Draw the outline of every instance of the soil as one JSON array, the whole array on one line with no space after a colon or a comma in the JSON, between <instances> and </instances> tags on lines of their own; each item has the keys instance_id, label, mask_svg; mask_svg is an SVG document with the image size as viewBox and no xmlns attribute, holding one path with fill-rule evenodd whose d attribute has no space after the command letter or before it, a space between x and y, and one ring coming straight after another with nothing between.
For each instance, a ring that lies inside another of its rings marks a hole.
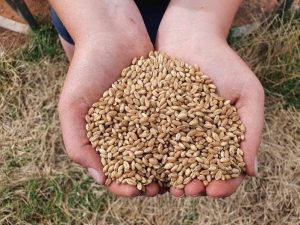
<instances>
[{"instance_id":1,"label":"soil","mask_svg":"<svg viewBox=\"0 0 300 225\"><path fill-rule=\"evenodd\" d=\"M243 3L240 8L237 14L234 22L234 26L239 26L251 23L255 21L264 19L266 17L278 9L282 1L274 0L246 0L248 1L243 1Z\"/></svg>"},{"instance_id":2,"label":"soil","mask_svg":"<svg viewBox=\"0 0 300 225\"><path fill-rule=\"evenodd\" d=\"M42 20L48 17L48 11L49 5L47 1L45 0L24 0L31 12L34 16L39 18L39 20ZM13 20L24 23L26 22L13 10L11 8L6 2L5 0L1 0L0 3L0 15Z\"/></svg>"},{"instance_id":3,"label":"soil","mask_svg":"<svg viewBox=\"0 0 300 225\"><path fill-rule=\"evenodd\" d=\"M0 27L0 51L3 50L8 51L9 53L14 51L14 49L16 49L21 46L26 42L26 35L14 32L4 29ZM49 18L48 13L49 5L47 1L45 0L25 0L25 2L30 10L34 17L38 19L39 22L43 22ZM25 23L25 22L22 17L21 17L7 4L5 0L0 0L0 15L18 22Z\"/></svg>"},{"instance_id":4,"label":"soil","mask_svg":"<svg viewBox=\"0 0 300 225\"><path fill-rule=\"evenodd\" d=\"M6 53L14 53L14 50L18 49L21 46L26 42L27 36L25 35L10 31L0 27L0 55L2 50L6 51Z\"/></svg>"}]
</instances>

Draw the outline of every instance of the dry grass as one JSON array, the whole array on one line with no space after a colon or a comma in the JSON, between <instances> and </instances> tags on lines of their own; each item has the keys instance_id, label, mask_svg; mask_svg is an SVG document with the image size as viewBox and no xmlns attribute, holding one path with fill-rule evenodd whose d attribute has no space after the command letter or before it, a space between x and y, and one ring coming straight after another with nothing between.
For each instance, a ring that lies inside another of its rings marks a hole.
<instances>
[{"instance_id":1,"label":"dry grass","mask_svg":"<svg viewBox=\"0 0 300 225\"><path fill-rule=\"evenodd\" d=\"M132 200L113 196L93 183L82 169L69 163L64 153L56 110L56 106L59 92L62 85L66 68L66 61L59 58L44 57L35 62L13 59L1 54L0 59L0 147L0 224L159 224L164 225L185 224L205 224L209 225L226 224L294 225L299 224L300 212L300 111L293 107L282 107L287 104L282 100L271 96L267 98L266 109L265 130L259 158L259 178L247 178L235 194L229 198L216 200L204 197L195 199L189 198L176 199L166 195L153 198L146 198L140 197ZM283 28L278 27L278 41L267 32L255 36L251 46L248 39L238 42L236 47L262 79L265 79L264 75L271 71L279 71L283 78L288 78L297 75L297 70L287 70L285 66L290 60L283 64L276 56L284 55L294 59L294 48L298 39L298 31L288 32ZM277 48L273 53L270 51L259 53L255 45L263 40L271 48L281 43L282 38L288 41L289 47ZM272 75L267 77L272 81Z\"/></svg>"},{"instance_id":2,"label":"dry grass","mask_svg":"<svg viewBox=\"0 0 300 225\"><path fill-rule=\"evenodd\" d=\"M21 35L12 31L10 31L0 27L0 52L1 52L5 51L7 55L7 50L10 50L15 49L21 46L25 43L26 39L26 37L25 35ZM10 55L12 55L11 53ZM12 52L13 54L13 51Z\"/></svg>"},{"instance_id":3,"label":"dry grass","mask_svg":"<svg viewBox=\"0 0 300 225\"><path fill-rule=\"evenodd\" d=\"M298 12L292 15L285 15L281 18L276 17L264 22L253 34L234 42L234 46L240 54L250 66L260 79L265 88L266 94L282 98L286 103L294 106L300 109L300 29L300 9Z\"/></svg>"}]
</instances>

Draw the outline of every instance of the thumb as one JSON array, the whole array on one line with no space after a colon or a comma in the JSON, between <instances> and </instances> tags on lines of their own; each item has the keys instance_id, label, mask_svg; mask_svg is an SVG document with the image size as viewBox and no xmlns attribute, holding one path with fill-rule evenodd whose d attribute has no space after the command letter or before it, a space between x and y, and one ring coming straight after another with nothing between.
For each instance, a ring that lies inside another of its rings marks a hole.
<instances>
[{"instance_id":1,"label":"thumb","mask_svg":"<svg viewBox=\"0 0 300 225\"><path fill-rule=\"evenodd\" d=\"M263 89L259 83L258 88L251 88L245 96L241 96L239 100L237 101L236 106L242 122L246 126L245 139L241 144L241 147L244 152L244 158L246 165L246 171L249 176L257 176L257 168L258 164L257 161L257 152L260 146L263 127L264 119L264 94Z\"/></svg>"},{"instance_id":2,"label":"thumb","mask_svg":"<svg viewBox=\"0 0 300 225\"><path fill-rule=\"evenodd\" d=\"M66 152L71 160L75 162L88 169L89 173L98 184L104 184L105 180L105 176L103 172L103 167L101 163L100 157L96 151L92 148L86 135L85 124L85 115L87 111L87 106L82 103L69 103L68 101L60 100L59 106L58 108L61 126L65 147Z\"/></svg>"}]
</instances>

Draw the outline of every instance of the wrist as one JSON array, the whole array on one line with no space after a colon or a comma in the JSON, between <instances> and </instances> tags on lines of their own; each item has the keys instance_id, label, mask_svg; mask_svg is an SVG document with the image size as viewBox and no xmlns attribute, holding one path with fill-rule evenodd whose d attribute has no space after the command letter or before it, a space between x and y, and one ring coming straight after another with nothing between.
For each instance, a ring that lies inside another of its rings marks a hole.
<instances>
[{"instance_id":1,"label":"wrist","mask_svg":"<svg viewBox=\"0 0 300 225\"><path fill-rule=\"evenodd\" d=\"M205 49L211 48L209 49L224 47L229 47L228 43L226 38L214 30L210 28L206 30L196 30L190 29L183 32L172 32L166 31L162 29L159 32L159 37L156 42L156 48L161 51L167 51L169 53L174 51L174 53L179 51L184 52L191 52L191 51L197 53L198 55L202 53Z\"/></svg>"},{"instance_id":2,"label":"wrist","mask_svg":"<svg viewBox=\"0 0 300 225\"><path fill-rule=\"evenodd\" d=\"M114 35L120 38L136 35L140 33L147 34L146 29L139 11L137 7L133 1L105 0L91 0L87 1L81 0L72 1L64 0L49 0L52 6L77 45L78 42L93 41L99 37L106 36L107 39Z\"/></svg>"},{"instance_id":3,"label":"wrist","mask_svg":"<svg viewBox=\"0 0 300 225\"><path fill-rule=\"evenodd\" d=\"M171 33L177 35L184 35L187 40L191 36L197 36L197 38L211 36L217 36L221 39L226 40L232 22L238 8L242 0L206 0L200 1L188 0L184 1L178 0L172 0L164 16L159 30L162 34L161 37L167 33Z\"/></svg>"},{"instance_id":4,"label":"wrist","mask_svg":"<svg viewBox=\"0 0 300 225\"><path fill-rule=\"evenodd\" d=\"M230 26L231 23L226 24L226 25L221 21L220 20L216 14L211 12L198 12L197 19L197 23L199 28L197 32L196 32L199 37L204 39L207 38L211 37L219 39L226 40L229 32Z\"/></svg>"}]
</instances>

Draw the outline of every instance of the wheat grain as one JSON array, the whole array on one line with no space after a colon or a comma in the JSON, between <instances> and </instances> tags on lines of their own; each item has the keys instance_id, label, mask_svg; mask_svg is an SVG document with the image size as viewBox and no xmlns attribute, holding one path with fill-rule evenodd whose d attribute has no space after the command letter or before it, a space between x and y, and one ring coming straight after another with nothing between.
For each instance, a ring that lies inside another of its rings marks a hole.
<instances>
[{"instance_id":1,"label":"wheat grain","mask_svg":"<svg viewBox=\"0 0 300 225\"><path fill-rule=\"evenodd\" d=\"M240 176L245 169L243 154L240 143L245 137L246 128L241 122L235 107L230 104L230 100L226 100L216 94L217 87L208 76L203 74L197 67L189 65L178 59L173 59L164 54L157 52L150 52L148 58L134 58L131 65L123 70L120 77L87 112L86 119L87 136L92 145L100 155L104 173L107 177L105 185L109 185L114 182L136 186L138 190L144 191L146 185L155 182L160 186L182 188L193 179L199 179L206 186L213 180L226 180Z\"/></svg>"}]
</instances>

